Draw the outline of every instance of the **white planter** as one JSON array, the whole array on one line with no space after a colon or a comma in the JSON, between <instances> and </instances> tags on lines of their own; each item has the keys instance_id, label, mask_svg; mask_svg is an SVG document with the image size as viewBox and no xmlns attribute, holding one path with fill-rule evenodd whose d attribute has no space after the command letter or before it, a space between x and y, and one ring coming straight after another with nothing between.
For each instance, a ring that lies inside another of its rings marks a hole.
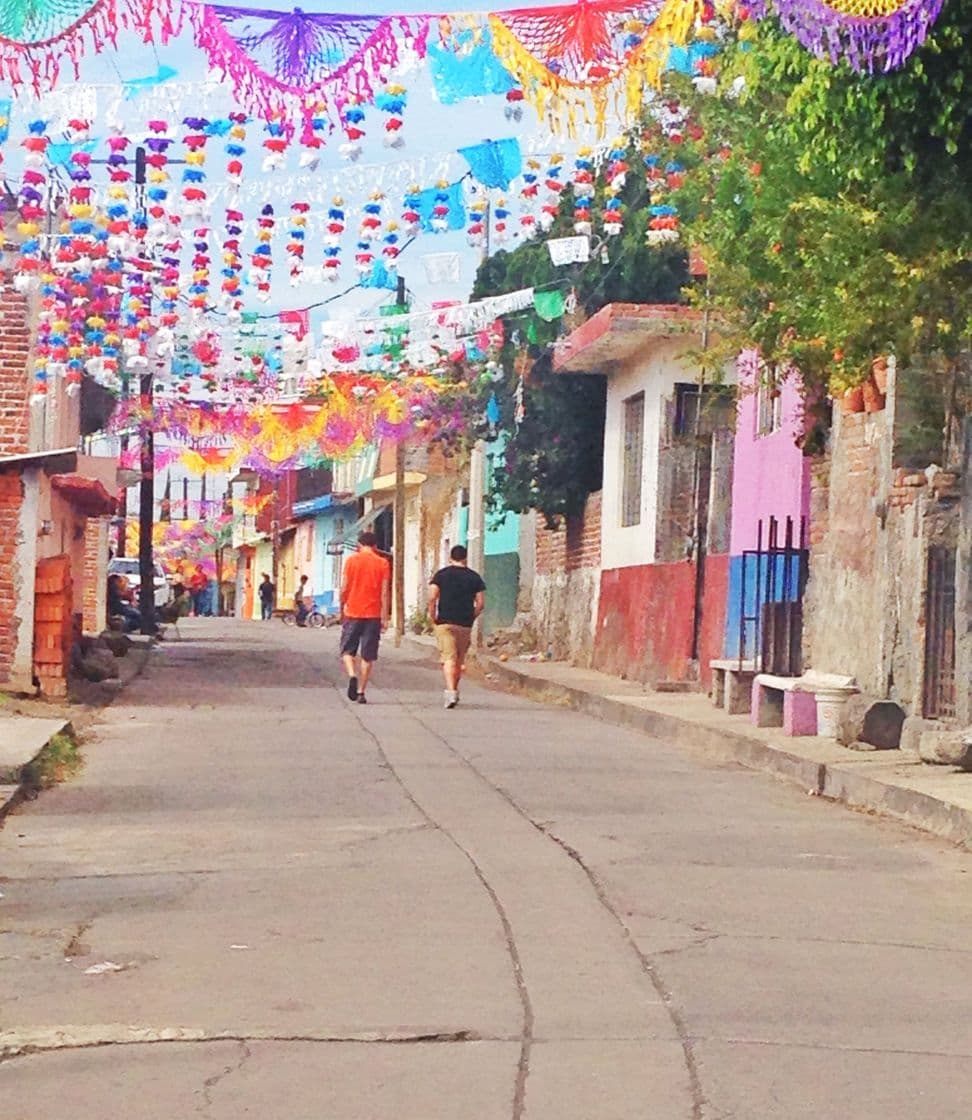
<instances>
[{"instance_id":1,"label":"white planter","mask_svg":"<svg viewBox=\"0 0 972 1120\"><path fill-rule=\"evenodd\" d=\"M839 724L842 709L847 699L856 693L857 689L853 688L823 688L815 691L815 695L817 714L817 735L836 740L838 736Z\"/></svg>"}]
</instances>

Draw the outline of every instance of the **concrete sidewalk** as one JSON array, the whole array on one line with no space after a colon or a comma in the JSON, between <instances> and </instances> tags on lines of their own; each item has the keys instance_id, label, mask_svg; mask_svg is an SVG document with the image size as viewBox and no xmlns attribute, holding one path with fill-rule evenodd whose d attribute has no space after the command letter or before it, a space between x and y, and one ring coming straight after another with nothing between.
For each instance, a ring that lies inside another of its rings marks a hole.
<instances>
[{"instance_id":1,"label":"concrete sidewalk","mask_svg":"<svg viewBox=\"0 0 972 1120\"><path fill-rule=\"evenodd\" d=\"M823 737L785 738L778 728L754 728L745 715L726 715L701 694L650 692L642 685L559 662L517 660L506 663L481 651L475 661L489 679L537 700L566 705L612 724L629 727L690 750L700 750L779 777L803 786L809 794L839 801L851 807L887 816L972 849L972 774L922 763L916 756L897 751L856 751ZM414 639L429 650L430 639Z\"/></svg>"},{"instance_id":2,"label":"concrete sidewalk","mask_svg":"<svg viewBox=\"0 0 972 1120\"><path fill-rule=\"evenodd\" d=\"M113 701L144 668L155 641L135 638L126 656L118 659L119 677L103 682L74 681L74 689L79 693L71 704L53 707L54 714L47 716L30 715L23 711L0 711L0 823L28 794L24 779L25 771L57 734L73 735L96 718L99 711Z\"/></svg>"}]
</instances>

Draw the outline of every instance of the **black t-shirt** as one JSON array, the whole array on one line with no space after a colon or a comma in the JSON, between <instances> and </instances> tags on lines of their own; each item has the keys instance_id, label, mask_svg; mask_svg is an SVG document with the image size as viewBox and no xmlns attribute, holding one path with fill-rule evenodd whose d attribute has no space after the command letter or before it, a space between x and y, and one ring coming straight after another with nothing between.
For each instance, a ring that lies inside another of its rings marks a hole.
<instances>
[{"instance_id":1,"label":"black t-shirt","mask_svg":"<svg viewBox=\"0 0 972 1120\"><path fill-rule=\"evenodd\" d=\"M475 619L475 596L486 589L485 583L477 572L462 566L451 565L437 572L429 582L439 588L440 592L437 609L437 619L438 623L471 627Z\"/></svg>"}]
</instances>

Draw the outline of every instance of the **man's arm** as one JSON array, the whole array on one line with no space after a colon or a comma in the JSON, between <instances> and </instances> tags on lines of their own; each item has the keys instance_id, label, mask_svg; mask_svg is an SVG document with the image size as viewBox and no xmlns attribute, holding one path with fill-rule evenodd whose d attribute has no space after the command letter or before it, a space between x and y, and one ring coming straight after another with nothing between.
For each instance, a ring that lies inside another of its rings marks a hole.
<instances>
[{"instance_id":1,"label":"man's arm","mask_svg":"<svg viewBox=\"0 0 972 1120\"><path fill-rule=\"evenodd\" d=\"M474 618L478 618L483 612L485 608L485 591L481 591L476 593L474 601Z\"/></svg>"},{"instance_id":2,"label":"man's arm","mask_svg":"<svg viewBox=\"0 0 972 1120\"><path fill-rule=\"evenodd\" d=\"M345 614L345 606L348 593L350 566L350 560L343 565L341 586L339 600L340 614L343 621Z\"/></svg>"},{"instance_id":3,"label":"man's arm","mask_svg":"<svg viewBox=\"0 0 972 1120\"><path fill-rule=\"evenodd\" d=\"M433 622L437 622L438 618L438 607L440 595L440 589L438 584L430 584L428 596L428 612L430 617Z\"/></svg>"},{"instance_id":4,"label":"man's arm","mask_svg":"<svg viewBox=\"0 0 972 1120\"><path fill-rule=\"evenodd\" d=\"M386 574L382 584L381 597L381 620L383 628L388 626L390 618L391 590L391 576L389 570Z\"/></svg>"}]
</instances>

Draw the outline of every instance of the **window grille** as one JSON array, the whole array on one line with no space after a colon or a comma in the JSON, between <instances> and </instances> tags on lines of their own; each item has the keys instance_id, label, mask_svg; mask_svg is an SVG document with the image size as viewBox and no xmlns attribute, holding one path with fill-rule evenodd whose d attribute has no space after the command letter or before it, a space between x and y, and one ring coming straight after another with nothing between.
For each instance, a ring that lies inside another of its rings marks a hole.
<instances>
[{"instance_id":1,"label":"window grille","mask_svg":"<svg viewBox=\"0 0 972 1120\"><path fill-rule=\"evenodd\" d=\"M640 393L623 401L623 450L622 469L621 522L622 528L640 524L641 520L644 433L644 393Z\"/></svg>"}]
</instances>

